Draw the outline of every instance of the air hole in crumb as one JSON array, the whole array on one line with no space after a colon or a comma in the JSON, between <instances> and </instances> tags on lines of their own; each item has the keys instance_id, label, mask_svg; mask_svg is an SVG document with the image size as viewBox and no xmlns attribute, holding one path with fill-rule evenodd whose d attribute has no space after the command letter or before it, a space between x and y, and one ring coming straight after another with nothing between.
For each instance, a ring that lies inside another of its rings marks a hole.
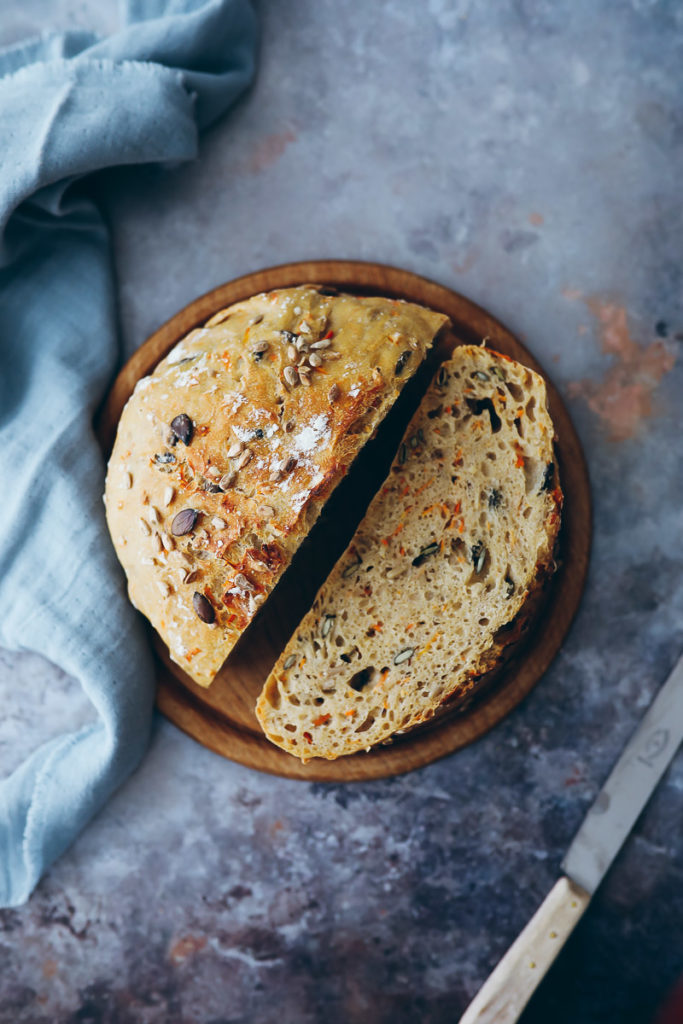
<instances>
[{"instance_id":1,"label":"air hole in crumb","mask_svg":"<svg viewBox=\"0 0 683 1024\"><path fill-rule=\"evenodd\" d=\"M478 620L478 624L481 626L485 626L489 624L489 619L485 617L483 617Z\"/></svg>"},{"instance_id":2,"label":"air hole in crumb","mask_svg":"<svg viewBox=\"0 0 683 1024\"><path fill-rule=\"evenodd\" d=\"M361 733L370 729L375 721L375 716L371 714L354 730L356 734L357 733Z\"/></svg>"},{"instance_id":3,"label":"air hole in crumb","mask_svg":"<svg viewBox=\"0 0 683 1024\"><path fill-rule=\"evenodd\" d=\"M531 422L535 422L535 407L536 401L535 396L532 395L527 403L525 408L526 414L528 418Z\"/></svg>"},{"instance_id":4,"label":"air hole in crumb","mask_svg":"<svg viewBox=\"0 0 683 1024\"><path fill-rule=\"evenodd\" d=\"M300 706L300 702L297 696L295 695L288 695L288 699L289 703L295 706Z\"/></svg>"},{"instance_id":5,"label":"air hole in crumb","mask_svg":"<svg viewBox=\"0 0 683 1024\"><path fill-rule=\"evenodd\" d=\"M506 385L510 393L515 400L520 403L522 402L524 395L522 388L517 384L508 380L506 381Z\"/></svg>"},{"instance_id":6,"label":"air hole in crumb","mask_svg":"<svg viewBox=\"0 0 683 1024\"><path fill-rule=\"evenodd\" d=\"M318 697L314 699L314 704L318 706L322 705L324 702L324 698L320 697Z\"/></svg>"},{"instance_id":7,"label":"air hole in crumb","mask_svg":"<svg viewBox=\"0 0 683 1024\"><path fill-rule=\"evenodd\" d=\"M296 726L293 724L289 723L285 725L285 729L289 732L296 732Z\"/></svg>"}]
</instances>

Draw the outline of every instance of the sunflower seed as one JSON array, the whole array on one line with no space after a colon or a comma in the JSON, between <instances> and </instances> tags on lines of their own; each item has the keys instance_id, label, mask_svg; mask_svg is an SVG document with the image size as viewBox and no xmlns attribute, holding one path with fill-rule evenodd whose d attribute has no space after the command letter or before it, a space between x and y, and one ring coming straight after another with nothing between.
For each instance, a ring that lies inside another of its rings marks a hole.
<instances>
[{"instance_id":1,"label":"sunflower seed","mask_svg":"<svg viewBox=\"0 0 683 1024\"><path fill-rule=\"evenodd\" d=\"M238 460L235 467L239 470L243 469L250 461L252 458L252 453L249 449L245 449L242 453Z\"/></svg>"},{"instance_id":2,"label":"sunflower seed","mask_svg":"<svg viewBox=\"0 0 683 1024\"><path fill-rule=\"evenodd\" d=\"M126 489L131 489L132 487L133 480L132 476L130 472L124 472L123 477L123 482Z\"/></svg>"},{"instance_id":3,"label":"sunflower seed","mask_svg":"<svg viewBox=\"0 0 683 1024\"><path fill-rule=\"evenodd\" d=\"M157 580L156 585L159 591L164 598L168 597L170 593L170 587L168 583L162 580Z\"/></svg>"},{"instance_id":4,"label":"sunflower seed","mask_svg":"<svg viewBox=\"0 0 683 1024\"><path fill-rule=\"evenodd\" d=\"M192 439L194 428L192 421L187 414L181 413L171 421L170 428L174 435L186 445L189 445Z\"/></svg>"},{"instance_id":5,"label":"sunflower seed","mask_svg":"<svg viewBox=\"0 0 683 1024\"><path fill-rule=\"evenodd\" d=\"M159 519L157 510L154 506L150 506L148 513L148 518L150 523L154 525L158 525Z\"/></svg>"},{"instance_id":6,"label":"sunflower seed","mask_svg":"<svg viewBox=\"0 0 683 1024\"><path fill-rule=\"evenodd\" d=\"M161 534L161 541L163 546L166 551L171 551L175 548L175 543L170 535L165 532Z\"/></svg>"},{"instance_id":7,"label":"sunflower seed","mask_svg":"<svg viewBox=\"0 0 683 1024\"><path fill-rule=\"evenodd\" d=\"M159 465L174 463L176 462L176 457L173 453L169 452L162 453L156 453L154 457L156 463Z\"/></svg>"},{"instance_id":8,"label":"sunflower seed","mask_svg":"<svg viewBox=\"0 0 683 1024\"><path fill-rule=\"evenodd\" d=\"M283 665L283 670L287 670L293 666L296 660L296 656L293 655L288 656Z\"/></svg>"},{"instance_id":9,"label":"sunflower seed","mask_svg":"<svg viewBox=\"0 0 683 1024\"><path fill-rule=\"evenodd\" d=\"M396 376L400 375L403 371L412 354L410 350L406 350L400 354L395 367L395 372L394 370Z\"/></svg>"},{"instance_id":10,"label":"sunflower seed","mask_svg":"<svg viewBox=\"0 0 683 1024\"><path fill-rule=\"evenodd\" d=\"M299 375L297 370L292 364L284 367L283 373L285 380L291 387L295 387L299 382Z\"/></svg>"},{"instance_id":11,"label":"sunflower seed","mask_svg":"<svg viewBox=\"0 0 683 1024\"><path fill-rule=\"evenodd\" d=\"M215 466L210 466L207 470L207 475L214 479L220 478L220 470Z\"/></svg>"},{"instance_id":12,"label":"sunflower seed","mask_svg":"<svg viewBox=\"0 0 683 1024\"><path fill-rule=\"evenodd\" d=\"M436 553L439 549L439 543L434 542L427 545L421 549L419 553L420 557L427 557Z\"/></svg>"},{"instance_id":13,"label":"sunflower seed","mask_svg":"<svg viewBox=\"0 0 683 1024\"><path fill-rule=\"evenodd\" d=\"M301 366L299 369L299 375L302 383L306 386L310 387L312 382L311 379L311 371L308 367Z\"/></svg>"},{"instance_id":14,"label":"sunflower seed","mask_svg":"<svg viewBox=\"0 0 683 1024\"><path fill-rule=\"evenodd\" d=\"M335 382L330 388L328 394L328 398L330 402L334 402L338 400L341 394L340 390L337 384Z\"/></svg>"},{"instance_id":15,"label":"sunflower seed","mask_svg":"<svg viewBox=\"0 0 683 1024\"><path fill-rule=\"evenodd\" d=\"M295 338L294 344L299 352L309 349L305 338L298 334Z\"/></svg>"},{"instance_id":16,"label":"sunflower seed","mask_svg":"<svg viewBox=\"0 0 683 1024\"><path fill-rule=\"evenodd\" d=\"M400 446L398 459L399 465L403 465L406 461L407 455L407 448L405 442Z\"/></svg>"},{"instance_id":17,"label":"sunflower seed","mask_svg":"<svg viewBox=\"0 0 683 1024\"><path fill-rule=\"evenodd\" d=\"M550 491L553 483L555 472L555 467L554 463L548 463L545 468L540 490L542 491Z\"/></svg>"},{"instance_id":18,"label":"sunflower seed","mask_svg":"<svg viewBox=\"0 0 683 1024\"><path fill-rule=\"evenodd\" d=\"M311 327L304 319L299 326L300 331L307 334L311 334Z\"/></svg>"},{"instance_id":19,"label":"sunflower seed","mask_svg":"<svg viewBox=\"0 0 683 1024\"><path fill-rule=\"evenodd\" d=\"M164 507L168 507L171 503L174 497L175 492L172 486L169 485L164 489L163 502Z\"/></svg>"},{"instance_id":20,"label":"sunflower seed","mask_svg":"<svg viewBox=\"0 0 683 1024\"><path fill-rule=\"evenodd\" d=\"M249 591L254 591L254 586L248 578L242 573L238 573L234 579L235 584L242 589Z\"/></svg>"},{"instance_id":21,"label":"sunflower seed","mask_svg":"<svg viewBox=\"0 0 683 1024\"><path fill-rule=\"evenodd\" d=\"M162 551L162 542L159 533L155 532L152 538L152 545L154 550L158 553Z\"/></svg>"},{"instance_id":22,"label":"sunflower seed","mask_svg":"<svg viewBox=\"0 0 683 1024\"><path fill-rule=\"evenodd\" d=\"M227 451L227 458L235 458L240 455L244 448L244 443L240 440L235 440L230 446Z\"/></svg>"},{"instance_id":23,"label":"sunflower seed","mask_svg":"<svg viewBox=\"0 0 683 1024\"><path fill-rule=\"evenodd\" d=\"M278 470L283 473L288 473L292 471L295 467L297 463L297 458L291 455L281 461L278 465Z\"/></svg>"},{"instance_id":24,"label":"sunflower seed","mask_svg":"<svg viewBox=\"0 0 683 1024\"><path fill-rule=\"evenodd\" d=\"M188 508L179 512L173 519L171 528L173 536L182 536L192 532L197 521L198 513L195 509Z\"/></svg>"},{"instance_id":25,"label":"sunflower seed","mask_svg":"<svg viewBox=\"0 0 683 1024\"><path fill-rule=\"evenodd\" d=\"M201 621L211 625L215 620L215 611L212 605L204 595L196 591L193 595L193 607L196 614Z\"/></svg>"},{"instance_id":26,"label":"sunflower seed","mask_svg":"<svg viewBox=\"0 0 683 1024\"><path fill-rule=\"evenodd\" d=\"M342 578L347 578L358 569L362 562L362 560L358 557L356 562L352 563L345 568L342 573Z\"/></svg>"},{"instance_id":27,"label":"sunflower seed","mask_svg":"<svg viewBox=\"0 0 683 1024\"><path fill-rule=\"evenodd\" d=\"M146 565L152 566L156 564L156 560L154 558L148 557L144 557L140 559L141 563L141 564Z\"/></svg>"},{"instance_id":28,"label":"sunflower seed","mask_svg":"<svg viewBox=\"0 0 683 1024\"><path fill-rule=\"evenodd\" d=\"M262 322L264 318L264 314L259 314L261 315L257 315L250 319L249 326L254 326Z\"/></svg>"},{"instance_id":29,"label":"sunflower seed","mask_svg":"<svg viewBox=\"0 0 683 1024\"><path fill-rule=\"evenodd\" d=\"M227 491L231 486L236 478L236 474L234 470L230 470L221 477L219 481L219 486L222 491Z\"/></svg>"},{"instance_id":30,"label":"sunflower seed","mask_svg":"<svg viewBox=\"0 0 683 1024\"><path fill-rule=\"evenodd\" d=\"M341 359L341 353L333 351L323 353L323 357L325 361L332 361Z\"/></svg>"},{"instance_id":31,"label":"sunflower seed","mask_svg":"<svg viewBox=\"0 0 683 1024\"><path fill-rule=\"evenodd\" d=\"M316 368L321 366L323 361L321 357L315 353L310 353L309 360L310 366Z\"/></svg>"},{"instance_id":32,"label":"sunflower seed","mask_svg":"<svg viewBox=\"0 0 683 1024\"><path fill-rule=\"evenodd\" d=\"M287 357L292 364L297 360L298 356L298 351L294 345L289 345L287 349Z\"/></svg>"},{"instance_id":33,"label":"sunflower seed","mask_svg":"<svg viewBox=\"0 0 683 1024\"><path fill-rule=\"evenodd\" d=\"M183 584L188 584L195 581L198 578L199 574L196 569L187 569L184 573L183 579L182 580Z\"/></svg>"},{"instance_id":34,"label":"sunflower seed","mask_svg":"<svg viewBox=\"0 0 683 1024\"><path fill-rule=\"evenodd\" d=\"M411 659L415 652L415 648L409 647L402 650L395 655L393 659L393 664L398 665L402 663Z\"/></svg>"},{"instance_id":35,"label":"sunflower seed","mask_svg":"<svg viewBox=\"0 0 683 1024\"><path fill-rule=\"evenodd\" d=\"M286 330L282 330L279 332L282 337L283 342L287 344L292 344L296 342L297 335L290 331Z\"/></svg>"},{"instance_id":36,"label":"sunflower seed","mask_svg":"<svg viewBox=\"0 0 683 1024\"><path fill-rule=\"evenodd\" d=\"M270 347L268 341L261 341L254 345L251 350L253 355L261 355L267 351Z\"/></svg>"},{"instance_id":37,"label":"sunflower seed","mask_svg":"<svg viewBox=\"0 0 683 1024\"><path fill-rule=\"evenodd\" d=\"M486 558L487 550L481 541L479 541L472 547L471 554L471 560L477 574L481 572Z\"/></svg>"},{"instance_id":38,"label":"sunflower seed","mask_svg":"<svg viewBox=\"0 0 683 1024\"><path fill-rule=\"evenodd\" d=\"M326 614L323 621L321 631L322 638L326 638L329 634L333 626L336 616L332 614Z\"/></svg>"},{"instance_id":39,"label":"sunflower seed","mask_svg":"<svg viewBox=\"0 0 683 1024\"><path fill-rule=\"evenodd\" d=\"M273 517L275 513L274 507L267 505L263 505L258 508L258 514L263 518L269 519Z\"/></svg>"},{"instance_id":40,"label":"sunflower seed","mask_svg":"<svg viewBox=\"0 0 683 1024\"><path fill-rule=\"evenodd\" d=\"M140 517L139 521L140 529L144 536L149 536L151 533L151 529L147 521Z\"/></svg>"},{"instance_id":41,"label":"sunflower seed","mask_svg":"<svg viewBox=\"0 0 683 1024\"><path fill-rule=\"evenodd\" d=\"M227 523L222 518L218 516L214 516L211 521L212 525L217 529L226 529Z\"/></svg>"},{"instance_id":42,"label":"sunflower seed","mask_svg":"<svg viewBox=\"0 0 683 1024\"><path fill-rule=\"evenodd\" d=\"M511 578L506 575L504 582L506 586L506 598L509 599L515 591L515 585Z\"/></svg>"},{"instance_id":43,"label":"sunflower seed","mask_svg":"<svg viewBox=\"0 0 683 1024\"><path fill-rule=\"evenodd\" d=\"M320 350L329 348L331 345L331 341L328 339L321 339L321 340L311 343L310 348L313 350Z\"/></svg>"}]
</instances>

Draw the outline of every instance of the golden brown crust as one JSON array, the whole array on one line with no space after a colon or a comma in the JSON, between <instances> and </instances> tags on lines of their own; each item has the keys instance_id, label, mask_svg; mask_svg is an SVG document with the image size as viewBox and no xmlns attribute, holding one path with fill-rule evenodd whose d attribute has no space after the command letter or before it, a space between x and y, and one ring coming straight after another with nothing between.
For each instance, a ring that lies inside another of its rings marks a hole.
<instances>
[{"instance_id":1,"label":"golden brown crust","mask_svg":"<svg viewBox=\"0 0 683 1024\"><path fill-rule=\"evenodd\" d=\"M123 412L108 469L105 497L109 530L128 579L130 599L150 620L169 647L171 655L199 684L207 686L283 572L327 499L448 318L418 306L387 299L325 294L311 285L259 295L221 311L179 343L149 376L141 380Z\"/></svg>"}]
</instances>

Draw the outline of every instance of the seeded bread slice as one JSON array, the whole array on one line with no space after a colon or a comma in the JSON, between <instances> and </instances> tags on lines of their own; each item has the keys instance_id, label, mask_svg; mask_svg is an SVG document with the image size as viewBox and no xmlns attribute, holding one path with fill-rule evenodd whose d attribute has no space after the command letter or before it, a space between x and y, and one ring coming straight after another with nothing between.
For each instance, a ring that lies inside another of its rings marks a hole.
<instances>
[{"instance_id":1,"label":"seeded bread slice","mask_svg":"<svg viewBox=\"0 0 683 1024\"><path fill-rule=\"evenodd\" d=\"M313 757L333 758L368 748L431 717L446 699L465 699L481 676L493 669L554 566L553 552L560 524L562 498L553 448L554 427L547 409L545 384L539 375L504 356L481 347L463 346L440 368L406 432L388 476L353 538L273 669L257 702L257 717L271 742L306 761Z\"/></svg>"},{"instance_id":2,"label":"seeded bread slice","mask_svg":"<svg viewBox=\"0 0 683 1024\"><path fill-rule=\"evenodd\" d=\"M105 498L108 524L118 557L126 571L131 602L146 615L167 644L172 658L200 685L208 686L253 616L275 586L333 490L421 361L436 334L447 322L447 317L414 304L382 298L350 296L309 285L261 294L219 312L179 343L148 377L141 379L123 412L108 469Z\"/></svg>"}]
</instances>

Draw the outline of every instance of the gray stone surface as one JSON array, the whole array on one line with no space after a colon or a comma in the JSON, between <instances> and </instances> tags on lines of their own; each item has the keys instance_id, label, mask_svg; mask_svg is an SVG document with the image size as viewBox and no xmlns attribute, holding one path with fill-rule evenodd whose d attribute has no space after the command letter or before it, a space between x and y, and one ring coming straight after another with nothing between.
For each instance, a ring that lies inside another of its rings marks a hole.
<instances>
[{"instance_id":1,"label":"gray stone surface","mask_svg":"<svg viewBox=\"0 0 683 1024\"><path fill-rule=\"evenodd\" d=\"M479 743L437 764L397 779L361 785L315 785L270 778L218 758L159 719L146 762L43 881L27 907L0 913L0 1021L4 1024L91 1022L207 1024L451 1024L555 880L563 853L597 789L683 647L683 563L681 202L683 7L663 0L504 0L500 3L300 0L261 0L263 43L259 80L249 97L205 138L196 165L105 175L98 184L113 220L126 352L186 301L234 275L293 258L336 256L384 260L434 277L487 306L523 337L563 391L587 450L595 498L595 542L588 588L576 625L551 669L525 704ZM649 1020L683 968L683 756L680 752L585 918L524 1016L525 1024ZM36 657L3 655L0 661L0 771L10 771L38 742L91 714L75 683ZM50 24L113 27L114 12L95 0L5 2L0 36L11 40Z\"/></svg>"}]
</instances>

